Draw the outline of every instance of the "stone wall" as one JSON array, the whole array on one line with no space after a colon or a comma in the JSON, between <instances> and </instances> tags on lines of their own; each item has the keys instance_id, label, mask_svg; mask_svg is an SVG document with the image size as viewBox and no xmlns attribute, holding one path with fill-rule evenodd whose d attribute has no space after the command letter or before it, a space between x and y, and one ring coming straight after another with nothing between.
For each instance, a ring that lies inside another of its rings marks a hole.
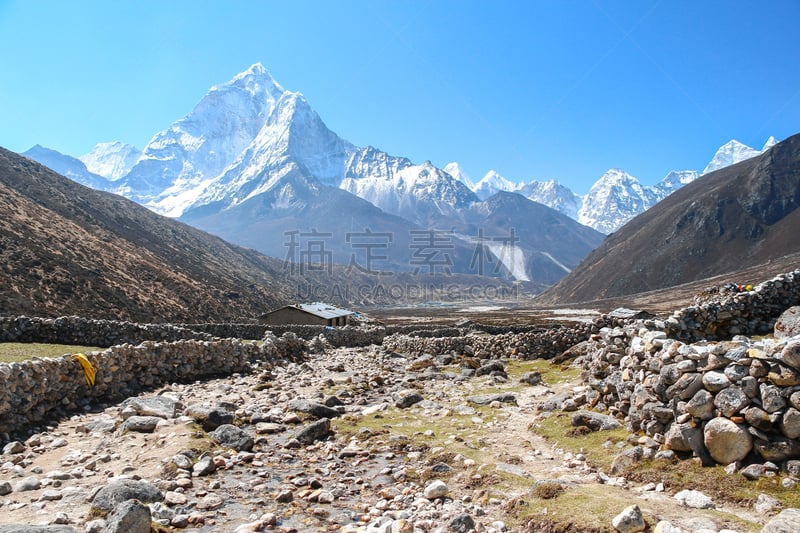
<instances>
[{"instance_id":1,"label":"stone wall","mask_svg":"<svg viewBox=\"0 0 800 533\"><path fill-rule=\"evenodd\" d=\"M384 338L384 346L395 351L417 357L427 354L441 354L455 352L459 354L467 353L482 358L493 358L513 356L525 359L545 358L549 359L558 355L576 344L588 339L592 332L596 332L607 323L607 318L602 318L594 323L560 327L542 328L522 333L506 333L494 335L475 333L455 337L419 337L397 334Z\"/></svg>"},{"instance_id":2,"label":"stone wall","mask_svg":"<svg viewBox=\"0 0 800 533\"><path fill-rule=\"evenodd\" d=\"M690 341L705 339L713 340L731 338L737 334L748 335L771 333L777 316L784 310L800 303L800 270L792 272L780 275L756 286L751 290L739 292L735 287L722 287L710 289L703 294L695 298L695 305L677 311L665 321L665 331L669 337Z\"/></svg>"},{"instance_id":3,"label":"stone wall","mask_svg":"<svg viewBox=\"0 0 800 533\"><path fill-rule=\"evenodd\" d=\"M0 342L33 342L105 347L123 344L138 344L145 341L174 342L181 340L210 340L217 338L262 339L268 330L279 336L289 331L304 339L308 340L323 334L333 346L362 346L381 343L386 330L376 326L348 326L344 328L330 328L326 326L301 325L268 326L260 324L211 323L207 324L143 324L121 321L87 319L75 316L48 318L19 316L15 317L0 317Z\"/></svg>"},{"instance_id":4,"label":"stone wall","mask_svg":"<svg viewBox=\"0 0 800 533\"><path fill-rule=\"evenodd\" d=\"M95 386L88 386L81 365L69 356L57 358L39 358L19 363L0 363L0 377L4 386L0 389L0 433L8 433L80 410L92 404L118 401L146 390L174 382L182 382L249 371L255 361L273 362L288 358L295 359L305 350L292 335L279 338L269 336L264 343L244 343L234 339L208 341L184 340L173 342L158 342L148 341L136 346L125 344L86 354L96 371Z\"/></svg>"},{"instance_id":5,"label":"stone wall","mask_svg":"<svg viewBox=\"0 0 800 533\"><path fill-rule=\"evenodd\" d=\"M631 432L643 432L664 449L680 454L700 457L705 464L752 464L753 473L769 468L768 460L777 465L800 457L800 340L751 339L739 336L735 341L687 343L668 338L666 332L647 328L642 321L623 327L605 328L589 342L586 353L578 362L583 368L583 378L588 387L570 401L571 409L586 405L624 418Z\"/></svg>"},{"instance_id":6,"label":"stone wall","mask_svg":"<svg viewBox=\"0 0 800 533\"><path fill-rule=\"evenodd\" d=\"M16 317L0 317L0 342L33 342L107 347L127 343L137 344L144 341L153 341L172 342L180 340L210 340L212 335L169 324L142 324L120 321L88 319L74 316L68 316L56 318L45 318L18 316Z\"/></svg>"}]
</instances>

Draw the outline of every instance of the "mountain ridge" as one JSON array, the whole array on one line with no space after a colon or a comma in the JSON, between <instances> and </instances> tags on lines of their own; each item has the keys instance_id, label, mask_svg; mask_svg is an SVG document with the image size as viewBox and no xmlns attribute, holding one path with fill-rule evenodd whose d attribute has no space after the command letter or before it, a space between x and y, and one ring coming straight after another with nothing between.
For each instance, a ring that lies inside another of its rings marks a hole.
<instances>
[{"instance_id":1,"label":"mountain ridge","mask_svg":"<svg viewBox=\"0 0 800 533\"><path fill-rule=\"evenodd\" d=\"M791 137L759 155L702 176L630 221L583 260L580 266L541 296L541 303L586 301L654 290L722 274L735 268L740 270L800 251L800 235L794 230L800 222L800 183L797 178L797 169L800 165L800 134Z\"/></svg>"}]
</instances>

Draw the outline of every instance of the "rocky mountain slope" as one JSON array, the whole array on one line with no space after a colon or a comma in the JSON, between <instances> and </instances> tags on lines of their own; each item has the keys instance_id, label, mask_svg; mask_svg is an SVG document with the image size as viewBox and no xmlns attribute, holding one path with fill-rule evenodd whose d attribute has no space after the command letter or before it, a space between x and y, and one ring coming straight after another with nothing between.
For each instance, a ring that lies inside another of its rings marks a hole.
<instances>
[{"instance_id":1,"label":"rocky mountain slope","mask_svg":"<svg viewBox=\"0 0 800 533\"><path fill-rule=\"evenodd\" d=\"M573 302L625 295L672 286L734 270L739 270L800 251L800 235L795 229L800 221L800 179L800 135L795 135L759 156L705 175L671 195L634 219L608 238L569 275L542 297L543 302Z\"/></svg>"},{"instance_id":2,"label":"rocky mountain slope","mask_svg":"<svg viewBox=\"0 0 800 533\"><path fill-rule=\"evenodd\" d=\"M56 174L40 164L0 148L0 203L5 214L0 221L0 314L31 314L45 316L76 314L93 317L155 321L235 320L255 316L290 299L289 287L280 279L281 262L232 245L184 224L158 215L126 199L87 188Z\"/></svg>"}]
</instances>

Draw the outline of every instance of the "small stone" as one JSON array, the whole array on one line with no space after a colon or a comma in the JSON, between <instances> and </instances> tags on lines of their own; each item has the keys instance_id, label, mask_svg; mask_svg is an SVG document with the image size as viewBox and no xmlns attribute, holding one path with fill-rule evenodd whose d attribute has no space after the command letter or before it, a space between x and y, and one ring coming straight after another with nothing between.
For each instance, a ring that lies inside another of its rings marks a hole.
<instances>
[{"instance_id":1,"label":"small stone","mask_svg":"<svg viewBox=\"0 0 800 533\"><path fill-rule=\"evenodd\" d=\"M424 400L423 396L414 390L407 389L397 392L392 395L396 407L404 409L409 407Z\"/></svg>"},{"instance_id":2,"label":"small stone","mask_svg":"<svg viewBox=\"0 0 800 533\"><path fill-rule=\"evenodd\" d=\"M716 394L714 404L725 417L731 417L749 404L750 400L740 387L736 386L730 386Z\"/></svg>"},{"instance_id":3,"label":"small stone","mask_svg":"<svg viewBox=\"0 0 800 533\"><path fill-rule=\"evenodd\" d=\"M449 490L447 486L443 481L439 480L433 480L425 487L424 491L424 495L426 499L432 500L437 498L441 498L446 496Z\"/></svg>"},{"instance_id":4,"label":"small stone","mask_svg":"<svg viewBox=\"0 0 800 533\"><path fill-rule=\"evenodd\" d=\"M14 489L17 492L25 492L34 490L38 490L41 486L41 482L38 478L34 476L30 476L23 479L17 483Z\"/></svg>"},{"instance_id":5,"label":"small stone","mask_svg":"<svg viewBox=\"0 0 800 533\"><path fill-rule=\"evenodd\" d=\"M626 508L619 514L613 518L612 525L617 532L624 533L635 533L643 531L646 529L646 524L640 508L636 505L633 505Z\"/></svg>"},{"instance_id":6,"label":"small stone","mask_svg":"<svg viewBox=\"0 0 800 533\"><path fill-rule=\"evenodd\" d=\"M301 429L294 437L302 444L309 445L316 441L325 437L331 432L331 424L329 418L322 418Z\"/></svg>"},{"instance_id":7,"label":"small stone","mask_svg":"<svg viewBox=\"0 0 800 533\"><path fill-rule=\"evenodd\" d=\"M123 433L129 432L148 433L152 433L163 418L152 416L140 416L136 415L128 418L121 424L120 431Z\"/></svg>"},{"instance_id":8,"label":"small stone","mask_svg":"<svg viewBox=\"0 0 800 533\"><path fill-rule=\"evenodd\" d=\"M0 496L4 496L10 494L13 490L12 486L11 485L8 481L3 481L1 482L0 483Z\"/></svg>"},{"instance_id":9,"label":"small stone","mask_svg":"<svg viewBox=\"0 0 800 533\"><path fill-rule=\"evenodd\" d=\"M210 475L216 471L216 465L214 461L212 456L208 455L203 455L198 461L197 463L193 465L192 474L193 477L200 477Z\"/></svg>"},{"instance_id":10,"label":"small stone","mask_svg":"<svg viewBox=\"0 0 800 533\"><path fill-rule=\"evenodd\" d=\"M761 493L758 497L756 502L754 506L755 511L761 514L769 514L771 513L780 507L780 502L776 499L766 494Z\"/></svg>"},{"instance_id":11,"label":"small stone","mask_svg":"<svg viewBox=\"0 0 800 533\"><path fill-rule=\"evenodd\" d=\"M286 490L282 490L284 491L279 492L275 499L280 503L288 503L293 501L294 495L292 491Z\"/></svg>"},{"instance_id":12,"label":"small stone","mask_svg":"<svg viewBox=\"0 0 800 533\"><path fill-rule=\"evenodd\" d=\"M703 384L706 390L710 391L712 393L718 392L726 388L731 385L730 381L726 375L722 372L714 371L703 373L702 380Z\"/></svg>"},{"instance_id":13,"label":"small stone","mask_svg":"<svg viewBox=\"0 0 800 533\"><path fill-rule=\"evenodd\" d=\"M223 424L216 428L209 436L214 441L223 447L239 451L251 451L254 445L254 439L250 434L234 425L228 424Z\"/></svg>"},{"instance_id":14,"label":"small stone","mask_svg":"<svg viewBox=\"0 0 800 533\"><path fill-rule=\"evenodd\" d=\"M22 442L14 441L9 443L4 446L2 451L3 455L10 455L17 454L21 453L25 451L25 446Z\"/></svg>"},{"instance_id":15,"label":"small stone","mask_svg":"<svg viewBox=\"0 0 800 533\"><path fill-rule=\"evenodd\" d=\"M766 468L761 464L751 464L741 469L739 472L744 477L749 480L755 480L759 479L764 476L766 472Z\"/></svg>"},{"instance_id":16,"label":"small stone","mask_svg":"<svg viewBox=\"0 0 800 533\"><path fill-rule=\"evenodd\" d=\"M531 371L523 374L520 378L520 382L533 386L540 385L542 382L542 377L540 372L535 371Z\"/></svg>"},{"instance_id":17,"label":"small stone","mask_svg":"<svg viewBox=\"0 0 800 533\"><path fill-rule=\"evenodd\" d=\"M475 523L472 517L467 513L461 513L455 517L451 520L449 526L451 532L458 533L467 533L475 530Z\"/></svg>"},{"instance_id":18,"label":"small stone","mask_svg":"<svg viewBox=\"0 0 800 533\"><path fill-rule=\"evenodd\" d=\"M683 490L675 494L674 498L683 505L687 507L699 509L712 509L715 507L711 498L699 491L691 490Z\"/></svg>"},{"instance_id":19,"label":"small stone","mask_svg":"<svg viewBox=\"0 0 800 533\"><path fill-rule=\"evenodd\" d=\"M200 510L214 510L218 509L224 505L225 500L220 495L213 493L207 495L200 500L197 504L196 508Z\"/></svg>"}]
</instances>

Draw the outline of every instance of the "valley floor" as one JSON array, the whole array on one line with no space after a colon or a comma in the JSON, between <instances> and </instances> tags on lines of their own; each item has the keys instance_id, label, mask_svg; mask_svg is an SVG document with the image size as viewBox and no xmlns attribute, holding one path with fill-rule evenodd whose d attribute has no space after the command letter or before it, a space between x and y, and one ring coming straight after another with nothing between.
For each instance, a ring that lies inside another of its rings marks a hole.
<instances>
[{"instance_id":1,"label":"valley floor","mask_svg":"<svg viewBox=\"0 0 800 533\"><path fill-rule=\"evenodd\" d=\"M665 519L682 532L759 531L768 516L755 514L751 507L718 500L714 510L687 509L672 498L675 491L693 488L690 478L679 488L606 476L611 457L634 441L622 429L589 435L582 450L552 439L569 426L569 415L549 408L581 385L577 370L540 361L507 360L504 367L477 377L461 370L468 362L446 354L414 360L375 346L357 349L338 349L310 356L307 361L262 369L254 374L166 387L152 393L177 398L183 406L202 403L236 411L236 423L256 438L252 451L236 451L215 445L193 419L183 416L161 420L152 433L120 432L122 419L133 414L130 407L112 406L63 421L28 439L23 449L3 455L0 479L15 489L0 498L0 522L7 524L67 524L77 531L100 531L101 522L94 521L91 500L100 488L117 479L141 479L159 487L166 501L155 505L154 520L188 531L329 531L354 532L468 531L473 522L477 531L612 531L611 519L632 503L639 505L650 527ZM332 419L331 434L308 445L293 439L315 416L298 411L298 398L335 406L342 414ZM197 463L203 453L212 456L217 471L200 475L184 469L172 459L180 453Z\"/></svg>"}]
</instances>

